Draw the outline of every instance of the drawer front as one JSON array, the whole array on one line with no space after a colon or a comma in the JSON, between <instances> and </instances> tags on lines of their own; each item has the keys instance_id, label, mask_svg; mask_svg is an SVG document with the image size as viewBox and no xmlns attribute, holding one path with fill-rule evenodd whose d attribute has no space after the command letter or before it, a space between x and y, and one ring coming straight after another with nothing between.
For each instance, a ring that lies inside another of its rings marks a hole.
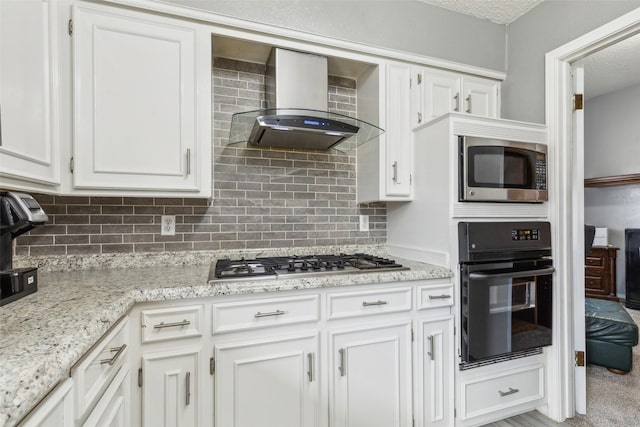
<instances>
[{"instance_id":1,"label":"drawer front","mask_svg":"<svg viewBox=\"0 0 640 427\"><path fill-rule=\"evenodd\" d=\"M496 377L481 379L474 381L469 381L462 384L462 415L463 419L467 419L541 399L544 397L544 369L542 365L535 365L516 371L512 371Z\"/></svg>"},{"instance_id":2,"label":"drawer front","mask_svg":"<svg viewBox=\"0 0 640 427\"><path fill-rule=\"evenodd\" d=\"M327 295L327 319L335 319L364 316L375 314L408 311L412 309L411 298L411 287L350 292L331 293Z\"/></svg>"},{"instance_id":3,"label":"drawer front","mask_svg":"<svg viewBox=\"0 0 640 427\"><path fill-rule=\"evenodd\" d=\"M419 286L417 289L417 310L441 307L452 306L454 303L454 291L453 284L449 283L444 284Z\"/></svg>"},{"instance_id":4,"label":"drawer front","mask_svg":"<svg viewBox=\"0 0 640 427\"><path fill-rule=\"evenodd\" d=\"M599 257L587 256L585 259L585 265L588 266L599 267L603 267L604 265L604 257Z\"/></svg>"},{"instance_id":5,"label":"drawer front","mask_svg":"<svg viewBox=\"0 0 640 427\"><path fill-rule=\"evenodd\" d=\"M130 414L130 401L129 366L124 366L118 373L87 419L83 424L83 427L110 426L125 426L129 424Z\"/></svg>"},{"instance_id":6,"label":"drawer front","mask_svg":"<svg viewBox=\"0 0 640 427\"><path fill-rule=\"evenodd\" d=\"M214 304L212 310L212 330L213 334L258 328L317 321L319 320L319 295L315 295L262 299Z\"/></svg>"},{"instance_id":7,"label":"drawer front","mask_svg":"<svg viewBox=\"0 0 640 427\"><path fill-rule=\"evenodd\" d=\"M600 290L604 292L603 278L599 277L594 277L586 276L585 279L585 287L590 290Z\"/></svg>"},{"instance_id":8,"label":"drawer front","mask_svg":"<svg viewBox=\"0 0 640 427\"><path fill-rule=\"evenodd\" d=\"M99 342L80 363L73 367L71 372L74 383L74 393L76 405L75 410L76 419L80 419L87 411L100 397L120 368L127 355L127 348L129 344L129 335L128 320L125 318L103 338Z\"/></svg>"},{"instance_id":9,"label":"drawer front","mask_svg":"<svg viewBox=\"0 0 640 427\"><path fill-rule=\"evenodd\" d=\"M177 307L143 310L141 314L142 338L141 336L142 343L148 343L181 338L199 337L202 335L203 315L204 310L203 305L196 305L192 306Z\"/></svg>"}]
</instances>

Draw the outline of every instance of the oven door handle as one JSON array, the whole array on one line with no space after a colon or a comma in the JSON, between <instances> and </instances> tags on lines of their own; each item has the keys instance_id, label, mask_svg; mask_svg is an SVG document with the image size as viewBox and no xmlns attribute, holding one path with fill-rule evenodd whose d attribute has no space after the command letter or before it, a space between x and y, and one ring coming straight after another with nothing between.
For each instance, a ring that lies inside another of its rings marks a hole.
<instances>
[{"instance_id":1,"label":"oven door handle","mask_svg":"<svg viewBox=\"0 0 640 427\"><path fill-rule=\"evenodd\" d=\"M508 272L496 273L492 273L489 271L481 271L473 272L469 273L469 279L485 279L508 278L519 278L531 276L535 276L552 274L555 270L554 267L547 267L545 268L521 271L517 270Z\"/></svg>"}]
</instances>

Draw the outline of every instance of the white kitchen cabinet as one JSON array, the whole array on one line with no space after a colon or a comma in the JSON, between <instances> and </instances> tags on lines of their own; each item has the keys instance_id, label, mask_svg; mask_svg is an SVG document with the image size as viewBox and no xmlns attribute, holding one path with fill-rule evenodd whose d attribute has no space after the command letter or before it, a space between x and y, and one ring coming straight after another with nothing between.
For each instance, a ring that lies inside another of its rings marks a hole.
<instances>
[{"instance_id":1,"label":"white kitchen cabinet","mask_svg":"<svg viewBox=\"0 0 640 427\"><path fill-rule=\"evenodd\" d=\"M140 377L142 384L142 426L147 427L169 426L184 427L204 425L201 416L201 406L205 404L201 398L201 390L200 347L192 347L174 346L173 350L153 352L143 352L142 357L142 371Z\"/></svg>"},{"instance_id":2,"label":"white kitchen cabinet","mask_svg":"<svg viewBox=\"0 0 640 427\"><path fill-rule=\"evenodd\" d=\"M83 2L73 5L73 146L71 163L74 193L127 194L179 195L186 197L211 197L211 136L210 132L211 74L210 32L193 23L130 10Z\"/></svg>"},{"instance_id":3,"label":"white kitchen cabinet","mask_svg":"<svg viewBox=\"0 0 640 427\"><path fill-rule=\"evenodd\" d=\"M215 396L215 425L222 426L249 427L261 426L270 427L310 427L319 425L319 339L318 332L300 335L274 337L272 333L266 334L267 338L253 339L215 345L216 375Z\"/></svg>"},{"instance_id":4,"label":"white kitchen cabinet","mask_svg":"<svg viewBox=\"0 0 640 427\"><path fill-rule=\"evenodd\" d=\"M413 156L410 111L411 106L410 89L411 68L408 64L397 62L386 62L373 68L359 79L358 100L358 116L364 120L380 123L385 132L383 135L358 147L357 158L357 198L359 203L379 201L406 201L412 198Z\"/></svg>"},{"instance_id":5,"label":"white kitchen cabinet","mask_svg":"<svg viewBox=\"0 0 640 427\"><path fill-rule=\"evenodd\" d=\"M331 331L329 340L330 362L330 425L334 427L391 427L410 426L412 422L411 387L411 321L373 325L341 331Z\"/></svg>"},{"instance_id":6,"label":"white kitchen cabinet","mask_svg":"<svg viewBox=\"0 0 640 427\"><path fill-rule=\"evenodd\" d=\"M87 419L82 425L84 427L127 427L131 426L130 410L131 403L130 394L130 385L129 378L130 372L127 364L118 373L96 406L92 411Z\"/></svg>"},{"instance_id":7,"label":"white kitchen cabinet","mask_svg":"<svg viewBox=\"0 0 640 427\"><path fill-rule=\"evenodd\" d=\"M68 378L62 382L20 423L18 427L74 427L73 400L73 381Z\"/></svg>"},{"instance_id":8,"label":"white kitchen cabinet","mask_svg":"<svg viewBox=\"0 0 640 427\"><path fill-rule=\"evenodd\" d=\"M454 364L450 361L455 360L454 353L453 330L453 316L448 316L441 319L434 320L429 318L418 320L418 363L416 375L417 387L416 403L417 401L416 426L432 427L447 426L453 425L454 415Z\"/></svg>"},{"instance_id":9,"label":"white kitchen cabinet","mask_svg":"<svg viewBox=\"0 0 640 427\"><path fill-rule=\"evenodd\" d=\"M10 0L0 2L0 187L30 191L53 192L60 183L58 123L58 86L55 80L58 56L57 19L57 3L44 0L28 1Z\"/></svg>"},{"instance_id":10,"label":"white kitchen cabinet","mask_svg":"<svg viewBox=\"0 0 640 427\"><path fill-rule=\"evenodd\" d=\"M499 107L500 85L498 81L490 79L464 75L456 73L414 66L412 74L411 107L411 127L415 128L431 120L451 112L458 112L489 117L499 117Z\"/></svg>"}]
</instances>

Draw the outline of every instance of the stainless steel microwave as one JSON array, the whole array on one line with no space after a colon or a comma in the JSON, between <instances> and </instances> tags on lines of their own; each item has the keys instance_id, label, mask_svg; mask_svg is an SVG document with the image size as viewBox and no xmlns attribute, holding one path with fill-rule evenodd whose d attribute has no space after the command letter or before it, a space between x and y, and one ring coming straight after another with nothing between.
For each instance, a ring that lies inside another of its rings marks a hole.
<instances>
[{"instance_id":1,"label":"stainless steel microwave","mask_svg":"<svg viewBox=\"0 0 640 427\"><path fill-rule=\"evenodd\" d=\"M524 202L535 203L548 201L547 180L547 145L467 136L459 136L459 200L466 202Z\"/></svg>"}]
</instances>

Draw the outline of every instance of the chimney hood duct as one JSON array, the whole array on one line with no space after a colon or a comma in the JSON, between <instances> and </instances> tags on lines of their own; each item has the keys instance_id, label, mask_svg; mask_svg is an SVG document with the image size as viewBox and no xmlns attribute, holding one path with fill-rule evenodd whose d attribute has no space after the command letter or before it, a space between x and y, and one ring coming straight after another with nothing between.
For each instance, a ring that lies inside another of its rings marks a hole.
<instances>
[{"instance_id":1,"label":"chimney hood duct","mask_svg":"<svg viewBox=\"0 0 640 427\"><path fill-rule=\"evenodd\" d=\"M265 81L267 109L237 113L232 116L229 144L244 142L256 147L273 147L318 150L327 150L332 148L347 151L383 133L383 130L369 123L345 115L328 112L328 62L326 57L278 48L273 48L267 63Z\"/></svg>"}]
</instances>

